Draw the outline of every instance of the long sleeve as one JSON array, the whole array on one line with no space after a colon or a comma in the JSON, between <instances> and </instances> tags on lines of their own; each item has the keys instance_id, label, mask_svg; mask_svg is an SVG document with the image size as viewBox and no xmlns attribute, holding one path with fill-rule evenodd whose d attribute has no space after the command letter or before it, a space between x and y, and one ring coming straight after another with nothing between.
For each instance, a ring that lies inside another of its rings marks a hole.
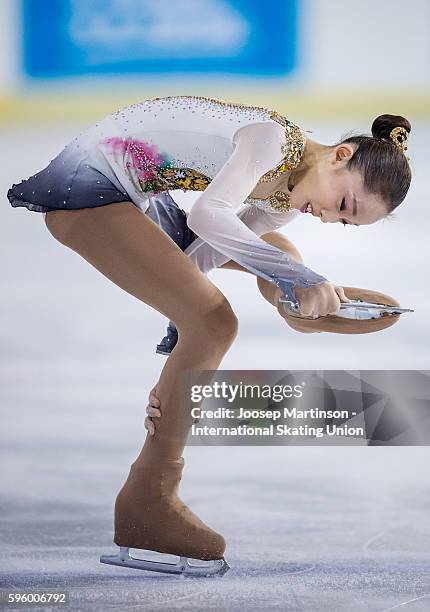
<instances>
[{"instance_id":1,"label":"long sleeve","mask_svg":"<svg viewBox=\"0 0 430 612\"><path fill-rule=\"evenodd\" d=\"M284 157L282 152L285 145L285 133L281 126L274 123L255 123L239 129L234 135L233 142L236 146L232 154L193 205L187 219L188 225L198 236L217 250L258 276L276 284L288 298L297 303L294 287L308 287L328 280L294 260L286 253L262 240L235 214L235 210L243 203L256 186L260 177L271 169L279 165Z\"/></svg>"},{"instance_id":2,"label":"long sleeve","mask_svg":"<svg viewBox=\"0 0 430 612\"><path fill-rule=\"evenodd\" d=\"M251 230L259 237L263 235L287 224L300 215L299 211L293 210L287 212L275 211L260 208L256 206L247 204L243 204L236 213L237 217ZM220 267L231 259L228 255L220 252L199 237L183 251L205 275L211 270Z\"/></svg>"}]
</instances>

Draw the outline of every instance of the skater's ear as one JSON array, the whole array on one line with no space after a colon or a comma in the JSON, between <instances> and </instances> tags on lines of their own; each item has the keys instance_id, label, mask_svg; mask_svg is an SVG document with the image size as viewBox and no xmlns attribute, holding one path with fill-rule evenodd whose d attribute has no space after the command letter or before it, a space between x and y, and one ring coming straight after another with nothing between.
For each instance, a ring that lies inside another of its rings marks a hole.
<instances>
[{"instance_id":1,"label":"skater's ear","mask_svg":"<svg viewBox=\"0 0 430 612\"><path fill-rule=\"evenodd\" d=\"M333 154L334 162L346 162L350 160L354 154L356 148L347 143L342 143L342 144L335 146L333 150Z\"/></svg>"}]
</instances>

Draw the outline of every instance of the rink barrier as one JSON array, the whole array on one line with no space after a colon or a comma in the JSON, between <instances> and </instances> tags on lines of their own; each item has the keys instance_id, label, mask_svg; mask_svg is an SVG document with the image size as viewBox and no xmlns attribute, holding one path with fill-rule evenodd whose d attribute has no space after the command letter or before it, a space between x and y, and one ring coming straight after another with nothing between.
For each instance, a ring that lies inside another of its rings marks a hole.
<instances>
[{"instance_id":1,"label":"rink barrier","mask_svg":"<svg viewBox=\"0 0 430 612\"><path fill-rule=\"evenodd\" d=\"M382 113L400 114L413 120L430 118L430 92L414 95L403 96L387 93L365 97L362 91L356 93L343 91L329 94L316 92L290 93L284 85L285 89L285 96L278 93L261 95L261 92L241 90L237 93L233 90L216 95L221 99L253 104L275 109L286 116L296 118L317 120L362 119L368 121ZM76 120L91 121L106 115L122 107L150 98L166 95L194 95L213 96L214 90L203 92L198 88L183 87L180 92L177 84L174 91L137 91L130 88L127 95L113 97L110 92L102 90L98 93L85 94L75 90L67 97L54 92L50 97L44 93L23 91L21 95L9 96L0 96L0 121Z\"/></svg>"}]
</instances>

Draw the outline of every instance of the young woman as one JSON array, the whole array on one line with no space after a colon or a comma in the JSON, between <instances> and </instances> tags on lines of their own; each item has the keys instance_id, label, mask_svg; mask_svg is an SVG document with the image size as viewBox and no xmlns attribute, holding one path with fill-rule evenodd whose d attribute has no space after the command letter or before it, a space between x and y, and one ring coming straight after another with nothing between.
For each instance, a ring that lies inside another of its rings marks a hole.
<instances>
[{"instance_id":1,"label":"young woman","mask_svg":"<svg viewBox=\"0 0 430 612\"><path fill-rule=\"evenodd\" d=\"M300 128L274 110L194 96L174 96L143 101L114 113L80 134L43 170L8 190L10 204L44 214L48 229L57 240L80 255L114 283L174 321L179 334L178 342L166 361L155 390L163 412L154 436L148 436L115 503L115 543L124 548L142 548L199 559L222 559L225 548L225 539L198 519L177 495L183 466L183 449L193 419L178 408L179 376L184 369L216 370L237 334L237 319L224 295L205 277L205 271L232 261L258 277L262 291L286 320L285 312L277 306L280 295L298 302L303 316L335 316L345 292L305 266L287 251L259 237L291 221L291 216L306 213L319 217L321 221L360 225L373 223L389 215L405 198L412 176L404 151L411 124L400 116L382 115L373 122L372 136L354 136L330 147L308 139ZM155 195L175 189L201 191L188 216L172 202L157 206ZM195 249L194 259L183 251Z\"/></svg>"}]
</instances>

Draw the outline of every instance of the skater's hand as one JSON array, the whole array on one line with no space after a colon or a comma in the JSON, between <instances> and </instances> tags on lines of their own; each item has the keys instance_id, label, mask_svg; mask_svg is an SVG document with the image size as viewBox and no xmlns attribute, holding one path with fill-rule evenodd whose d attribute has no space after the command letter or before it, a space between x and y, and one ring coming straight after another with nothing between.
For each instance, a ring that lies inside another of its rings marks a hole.
<instances>
[{"instance_id":1,"label":"skater's hand","mask_svg":"<svg viewBox=\"0 0 430 612\"><path fill-rule=\"evenodd\" d=\"M160 401L156 395L158 383L157 383L150 392L149 395L148 404L146 408L146 412L148 416L145 418L144 423L145 428L146 428L151 436L155 434L155 425L151 418L157 418L161 417L161 412L159 409Z\"/></svg>"},{"instance_id":2,"label":"skater's hand","mask_svg":"<svg viewBox=\"0 0 430 612\"><path fill-rule=\"evenodd\" d=\"M355 301L347 297L342 286L334 286L334 288L339 297L341 302L348 302Z\"/></svg>"},{"instance_id":3,"label":"skater's hand","mask_svg":"<svg viewBox=\"0 0 430 612\"><path fill-rule=\"evenodd\" d=\"M322 303L323 307L320 306L321 310L309 310L309 306L312 305L312 296L308 296L305 300L305 306L303 306L303 300L299 295L303 288L296 288L296 295L299 301L299 311L306 316L311 313L314 318L328 314L336 314L340 306L340 302L347 302L351 301L344 292L343 286L335 286L330 283L324 283L309 289L314 289L323 285L329 285L329 289L323 289L318 299L324 300L320 304ZM277 309L280 314L292 328L303 333L321 333L320 331L309 328L305 320L289 315L285 310L283 304L278 301L283 294L282 290L278 288L275 296ZM308 289L303 290L308 292Z\"/></svg>"},{"instance_id":4,"label":"skater's hand","mask_svg":"<svg viewBox=\"0 0 430 612\"><path fill-rule=\"evenodd\" d=\"M327 281L311 287L296 287L295 293L299 303L299 313L304 316L309 316L315 318L332 314L336 314L340 307L340 300L334 285Z\"/></svg>"}]
</instances>

